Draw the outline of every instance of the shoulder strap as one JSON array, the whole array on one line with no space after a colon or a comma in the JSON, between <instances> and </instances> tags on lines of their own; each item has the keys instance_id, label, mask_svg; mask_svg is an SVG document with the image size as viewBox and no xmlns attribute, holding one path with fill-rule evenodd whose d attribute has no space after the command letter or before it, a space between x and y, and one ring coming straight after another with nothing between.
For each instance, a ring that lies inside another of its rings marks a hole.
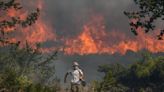
<instances>
[{"instance_id":1,"label":"shoulder strap","mask_svg":"<svg viewBox=\"0 0 164 92\"><path fill-rule=\"evenodd\" d=\"M84 74L82 74L82 70L80 69L78 69L78 71L80 75L81 76L79 76L82 81L84 78Z\"/></svg>"},{"instance_id":2,"label":"shoulder strap","mask_svg":"<svg viewBox=\"0 0 164 92\"><path fill-rule=\"evenodd\" d=\"M78 69L79 74L82 76L84 74L80 73L83 71Z\"/></svg>"}]
</instances>

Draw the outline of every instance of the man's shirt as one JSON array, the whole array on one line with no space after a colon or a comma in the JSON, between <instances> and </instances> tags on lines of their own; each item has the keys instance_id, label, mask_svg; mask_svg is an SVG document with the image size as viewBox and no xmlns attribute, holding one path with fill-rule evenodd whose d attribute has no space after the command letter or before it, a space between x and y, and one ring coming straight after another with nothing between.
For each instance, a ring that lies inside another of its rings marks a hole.
<instances>
[{"instance_id":1,"label":"man's shirt","mask_svg":"<svg viewBox=\"0 0 164 92\"><path fill-rule=\"evenodd\" d=\"M72 75L71 83L80 84L80 76L84 74L83 73L81 69L75 69L77 70L72 70L68 72L71 76Z\"/></svg>"}]
</instances>

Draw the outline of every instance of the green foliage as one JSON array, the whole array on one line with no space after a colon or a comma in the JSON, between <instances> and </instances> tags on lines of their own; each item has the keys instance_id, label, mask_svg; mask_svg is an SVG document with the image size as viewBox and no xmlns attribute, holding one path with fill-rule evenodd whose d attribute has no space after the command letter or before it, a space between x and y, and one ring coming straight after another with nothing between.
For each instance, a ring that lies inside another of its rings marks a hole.
<instances>
[{"instance_id":1,"label":"green foliage","mask_svg":"<svg viewBox=\"0 0 164 92\"><path fill-rule=\"evenodd\" d=\"M33 84L31 85L27 87L26 87L24 92L57 92L59 90L53 89L56 87L52 88L47 86L43 86L40 84L34 84L36 85Z\"/></svg>"},{"instance_id":2,"label":"green foliage","mask_svg":"<svg viewBox=\"0 0 164 92\"><path fill-rule=\"evenodd\" d=\"M137 35L137 33L136 29L140 27L146 29L144 30L146 34L148 32L155 29L156 28L155 23L156 20L160 20L163 21L164 19L164 1L162 0L134 0L134 1L138 6L140 10L131 12L124 12L125 15L128 16L129 19L134 19L137 21L135 22L132 21L129 23L132 28L131 29L132 32L136 35ZM164 34L164 30L162 28L161 31L159 35L157 36L159 40L161 40Z\"/></svg>"},{"instance_id":3,"label":"green foliage","mask_svg":"<svg viewBox=\"0 0 164 92\"><path fill-rule=\"evenodd\" d=\"M59 88L59 83L57 79L54 74L55 74L55 67L52 61L54 61L55 60L57 56L57 52L56 52L51 55L47 56L40 52L40 44L36 42L36 46L35 50L26 40L26 44L22 47L21 44L23 43L19 41L15 42L10 42L8 39L10 38L10 34L6 32L6 28L14 28L14 31L18 30L20 27L22 28L30 26L35 23L35 22L38 18L39 14L39 9L36 9L36 11L30 13L25 20L21 20L18 16L12 17L8 16L8 18L3 18L5 19L0 20L0 92L55 92L60 89ZM16 0L6 0L2 1L2 0L0 2L0 11L4 14L1 16L5 15L8 10L8 9L13 8L18 12L23 8L20 3ZM49 82L50 77L55 77L52 81L54 83L50 85L46 86ZM13 29L12 29L8 31L13 31Z\"/></svg>"},{"instance_id":4,"label":"green foliage","mask_svg":"<svg viewBox=\"0 0 164 92\"><path fill-rule=\"evenodd\" d=\"M161 57L154 57L149 53L147 52L142 54L143 56L143 58L139 61L126 68L124 66L117 64L107 65L103 65L99 67L98 71L101 72L105 73L105 75L102 81L98 82L97 81L96 91L99 92L162 92L164 91L163 86L164 88L164 57L160 56Z\"/></svg>"},{"instance_id":5,"label":"green foliage","mask_svg":"<svg viewBox=\"0 0 164 92\"><path fill-rule=\"evenodd\" d=\"M92 92L99 92L100 89L101 91L101 86L99 81L93 81L91 84L91 86L89 90Z\"/></svg>"},{"instance_id":6,"label":"green foliage","mask_svg":"<svg viewBox=\"0 0 164 92\"><path fill-rule=\"evenodd\" d=\"M99 67L98 71L100 72L104 72L105 74L105 75L102 82L100 82L98 88L96 88L98 92L123 92L127 91L128 88L123 85L119 83L118 82L117 78L121 75L123 74L121 73L125 73L125 69L122 65L118 64L115 64L110 66L106 65L103 65Z\"/></svg>"}]
</instances>

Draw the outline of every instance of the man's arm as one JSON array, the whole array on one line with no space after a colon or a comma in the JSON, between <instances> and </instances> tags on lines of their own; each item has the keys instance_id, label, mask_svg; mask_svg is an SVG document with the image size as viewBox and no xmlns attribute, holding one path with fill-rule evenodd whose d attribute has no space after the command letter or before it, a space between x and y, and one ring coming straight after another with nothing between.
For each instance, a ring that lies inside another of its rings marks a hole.
<instances>
[{"instance_id":1,"label":"man's arm","mask_svg":"<svg viewBox=\"0 0 164 92\"><path fill-rule=\"evenodd\" d=\"M69 73L67 72L65 75L64 79L64 83L68 82L67 81L67 77Z\"/></svg>"},{"instance_id":2,"label":"man's arm","mask_svg":"<svg viewBox=\"0 0 164 92\"><path fill-rule=\"evenodd\" d=\"M83 80L84 80L84 74L82 70L80 69L79 71L80 75L80 79Z\"/></svg>"}]
</instances>

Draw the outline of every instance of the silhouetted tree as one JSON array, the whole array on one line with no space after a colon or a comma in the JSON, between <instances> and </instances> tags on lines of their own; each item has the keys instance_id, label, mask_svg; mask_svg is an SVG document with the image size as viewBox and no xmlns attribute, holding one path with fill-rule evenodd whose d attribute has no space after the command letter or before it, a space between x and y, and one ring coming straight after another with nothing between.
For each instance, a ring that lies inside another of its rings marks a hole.
<instances>
[{"instance_id":1,"label":"silhouetted tree","mask_svg":"<svg viewBox=\"0 0 164 92\"><path fill-rule=\"evenodd\" d=\"M10 39L10 35L13 34L14 36L13 30L14 32L18 30L17 28L24 28L30 26L36 22L38 18L40 12L39 9L37 9L29 14L23 21L19 16L7 16L6 12L7 13L10 8L15 9L18 13L22 8L21 3L16 0L0 0L0 92L55 92L57 88L51 88L42 84L47 83L50 77L54 77L55 71L54 66L50 65L52 60L56 59L57 52L49 56L43 57L45 56L44 54L40 52L40 44L36 42L36 48L32 48L32 46L26 41L23 42L27 44L25 44L24 47L20 47L21 41L19 41L13 42L8 39ZM37 81L33 81L37 79L39 80ZM4 18L2 17L7 17L8 18ZM8 31L5 30L8 29Z\"/></svg>"},{"instance_id":2,"label":"silhouetted tree","mask_svg":"<svg viewBox=\"0 0 164 92\"><path fill-rule=\"evenodd\" d=\"M134 19L137 21L135 22L132 21L129 23L131 27L131 31L136 35L138 35L137 31L135 30L139 27L144 28L145 33L149 32L150 31L155 29L156 28L155 23L156 20L160 20L163 21L164 19L164 1L162 0L134 0L135 4L139 7L139 10L138 11L130 12L124 12L125 15L128 16L129 19ZM158 36L157 36L159 40L162 40L164 33L164 29L161 29L161 31Z\"/></svg>"}]
</instances>

